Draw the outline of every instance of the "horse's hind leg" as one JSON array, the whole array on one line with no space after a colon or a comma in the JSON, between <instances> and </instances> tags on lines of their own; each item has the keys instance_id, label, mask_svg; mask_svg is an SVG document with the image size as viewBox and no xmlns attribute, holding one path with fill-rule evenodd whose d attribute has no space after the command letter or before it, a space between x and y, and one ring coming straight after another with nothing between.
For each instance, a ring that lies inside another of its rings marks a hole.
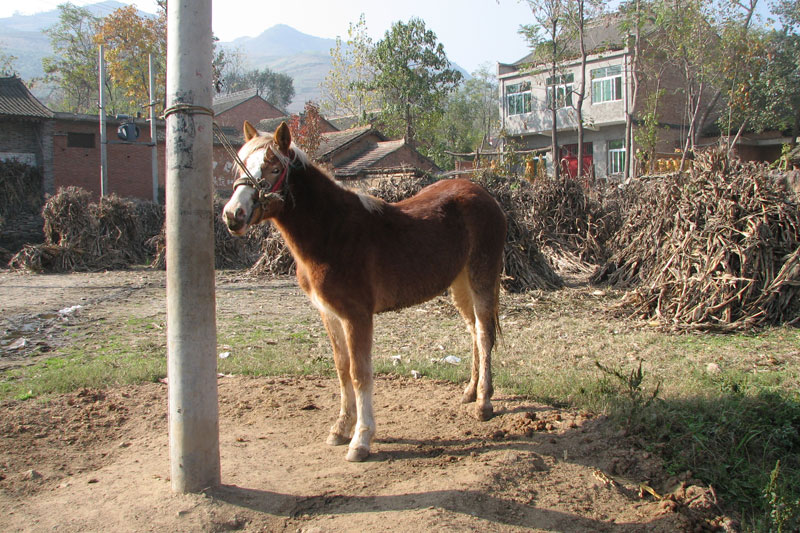
<instances>
[{"instance_id":1,"label":"horse's hind leg","mask_svg":"<svg viewBox=\"0 0 800 533\"><path fill-rule=\"evenodd\" d=\"M470 379L464 391L462 398L462 403L470 403L475 401L477 397L477 386L479 378L480 353L478 347L478 341L476 331L476 323L472 293L468 279L467 271L463 270L456 278L451 285L450 288L454 303L459 312L465 321L472 338L472 358Z\"/></svg>"},{"instance_id":2,"label":"horse's hind leg","mask_svg":"<svg viewBox=\"0 0 800 533\"><path fill-rule=\"evenodd\" d=\"M496 315L493 306L487 306L485 302L476 297L475 313L476 317L476 333L479 356L479 364L476 397L475 416L480 420L489 420L493 415L493 409L490 399L493 393L491 366L491 354L496 338Z\"/></svg>"},{"instance_id":3,"label":"horse's hind leg","mask_svg":"<svg viewBox=\"0 0 800 533\"><path fill-rule=\"evenodd\" d=\"M499 291L498 276L494 280L488 279L474 279L478 276L470 276L470 287L472 296L475 319L475 328L474 343L476 347L478 362L476 389L476 397L475 416L480 420L487 420L493 416L493 408L490 400L493 394L491 363L491 353L495 343L498 326L498 305ZM473 363L473 376L476 372L474 364Z\"/></svg>"},{"instance_id":4,"label":"horse's hind leg","mask_svg":"<svg viewBox=\"0 0 800 533\"><path fill-rule=\"evenodd\" d=\"M345 333L341 321L336 317L322 313L322 318L332 344L334 360L340 384L340 411L336 421L331 427L326 443L334 446L347 444L350 440L352 431L356 421L356 402L354 389L350 374L350 362Z\"/></svg>"}]
</instances>

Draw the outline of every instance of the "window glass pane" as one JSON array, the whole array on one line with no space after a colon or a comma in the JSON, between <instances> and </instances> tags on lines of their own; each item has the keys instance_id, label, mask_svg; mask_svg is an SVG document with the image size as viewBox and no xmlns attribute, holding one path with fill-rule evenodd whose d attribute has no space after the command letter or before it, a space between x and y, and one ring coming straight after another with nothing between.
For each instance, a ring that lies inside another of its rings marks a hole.
<instances>
[{"instance_id":1,"label":"window glass pane","mask_svg":"<svg viewBox=\"0 0 800 533\"><path fill-rule=\"evenodd\" d=\"M86 148L95 148L95 137L93 133L79 133L67 132L67 147Z\"/></svg>"}]
</instances>

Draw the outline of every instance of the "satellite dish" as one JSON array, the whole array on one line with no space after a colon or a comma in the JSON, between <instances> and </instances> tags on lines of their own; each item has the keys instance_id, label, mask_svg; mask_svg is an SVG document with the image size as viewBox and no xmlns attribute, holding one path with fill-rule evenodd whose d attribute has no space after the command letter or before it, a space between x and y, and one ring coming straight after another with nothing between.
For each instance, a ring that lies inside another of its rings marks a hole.
<instances>
[{"instance_id":1,"label":"satellite dish","mask_svg":"<svg viewBox=\"0 0 800 533\"><path fill-rule=\"evenodd\" d=\"M117 134L120 139L124 141L133 141L137 140L140 134L140 129L135 123L131 122L127 122L120 125L117 130Z\"/></svg>"}]
</instances>

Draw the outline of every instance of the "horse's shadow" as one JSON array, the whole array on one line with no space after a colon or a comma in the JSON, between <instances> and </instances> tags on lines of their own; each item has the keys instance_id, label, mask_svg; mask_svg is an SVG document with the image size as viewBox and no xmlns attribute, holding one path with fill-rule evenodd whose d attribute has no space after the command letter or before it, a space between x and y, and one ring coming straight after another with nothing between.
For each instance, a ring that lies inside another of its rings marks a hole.
<instances>
[{"instance_id":1,"label":"horse's shadow","mask_svg":"<svg viewBox=\"0 0 800 533\"><path fill-rule=\"evenodd\" d=\"M599 520L560 510L544 509L478 489L466 490L451 489L384 495L349 495L331 491L316 495L288 494L233 485L224 485L210 493L213 497L230 504L262 513L290 518L322 516L337 516L368 512L372 513L423 510L433 508L513 527L534 528L550 531L616 531L625 532L644 531L659 526L655 523L668 518L659 518L647 523L621 523ZM550 467L546 458L559 446L558 439L564 435L542 433L527 437L516 435L497 440L485 435L472 435L462 438L440 439L388 438L375 440L380 444L368 461L388 463L441 456L458 457L473 457L499 451L514 451L525 453L525 466L526 470L547 471ZM520 405L507 410L503 414L543 410L537 407ZM545 442L549 443L548 450L541 449ZM530 487L531 495L535 495L536 487Z\"/></svg>"}]
</instances>

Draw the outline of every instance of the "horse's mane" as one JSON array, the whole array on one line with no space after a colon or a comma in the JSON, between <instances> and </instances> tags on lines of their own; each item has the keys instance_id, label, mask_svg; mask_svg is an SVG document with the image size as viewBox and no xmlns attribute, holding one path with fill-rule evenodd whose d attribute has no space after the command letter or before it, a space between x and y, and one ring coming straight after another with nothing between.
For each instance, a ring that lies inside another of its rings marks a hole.
<instances>
[{"instance_id":1,"label":"horse's mane","mask_svg":"<svg viewBox=\"0 0 800 533\"><path fill-rule=\"evenodd\" d=\"M298 146L293 141L290 145L290 150L293 156L288 156L280 152L275 146L273 142L273 135L259 131L258 135L243 145L239 152L239 157L243 162L249 155L258 150L264 148L270 149L276 157L285 167L301 165L305 168L310 164L309 156Z\"/></svg>"},{"instance_id":2,"label":"horse's mane","mask_svg":"<svg viewBox=\"0 0 800 533\"><path fill-rule=\"evenodd\" d=\"M257 136L248 141L240 150L239 155L243 162L251 154L263 148L270 150L285 168L300 165L304 168L312 167L318 171L320 175L329 180L334 184L344 190L356 194L364 208L371 213L381 213L386 202L369 194L352 190L337 180L324 169L318 165L314 165L307 153L293 142L289 145L292 156L283 155L273 142L274 136L268 133L259 131Z\"/></svg>"}]
</instances>

